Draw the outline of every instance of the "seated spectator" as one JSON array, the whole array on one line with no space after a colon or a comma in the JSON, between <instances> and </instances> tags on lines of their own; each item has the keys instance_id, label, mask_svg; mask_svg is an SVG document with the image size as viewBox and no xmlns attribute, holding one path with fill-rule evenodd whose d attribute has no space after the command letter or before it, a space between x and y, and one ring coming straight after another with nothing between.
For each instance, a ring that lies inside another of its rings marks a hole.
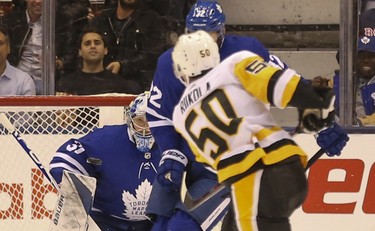
<instances>
[{"instance_id":1,"label":"seated spectator","mask_svg":"<svg viewBox=\"0 0 375 231\"><path fill-rule=\"evenodd\" d=\"M358 42L357 67L357 75L355 81L355 103L356 103L355 107L356 117L359 121L361 125L375 125L375 115L374 96L372 96L375 92L375 36L365 36L360 37Z\"/></svg>"},{"instance_id":2,"label":"seated spectator","mask_svg":"<svg viewBox=\"0 0 375 231\"><path fill-rule=\"evenodd\" d=\"M18 0L13 2L14 3L14 7L11 12L4 15L2 23L9 28L11 35L13 39L10 41L12 49L8 59L11 64L24 71L33 77L36 88L36 92L38 95L42 94L42 49L42 20L41 22L43 0ZM62 72L66 69L72 70L72 64L76 55L72 49L75 46L71 45L76 42L78 38L73 35L77 32L71 27L65 27L61 24L70 25L69 22L73 20L71 18L71 13L67 11L63 11L64 4L59 0L56 5L57 6L56 15L56 39L55 50L57 58L56 59L56 67L57 73ZM87 0L79 0L76 5L81 4L82 1L89 1ZM82 17L86 18L87 13Z\"/></svg>"},{"instance_id":3,"label":"seated spectator","mask_svg":"<svg viewBox=\"0 0 375 231\"><path fill-rule=\"evenodd\" d=\"M42 0L26 0L26 9L21 8L17 8L10 13L4 16L4 23L10 30L11 35L13 39L10 41L12 49L8 59L11 64L24 71L33 77L37 94L41 94L42 90L42 83L41 79L42 71L41 66L42 44L42 27L41 23L42 7Z\"/></svg>"},{"instance_id":4,"label":"seated spectator","mask_svg":"<svg viewBox=\"0 0 375 231\"><path fill-rule=\"evenodd\" d=\"M366 126L369 125L375 125L375 108L374 103L375 83L375 9L370 9L362 13L359 18L359 34L357 51L357 56L356 73L354 77L355 99L355 114L358 124Z\"/></svg>"},{"instance_id":5,"label":"seated spectator","mask_svg":"<svg viewBox=\"0 0 375 231\"><path fill-rule=\"evenodd\" d=\"M105 36L108 42L108 54L105 61L105 67L115 73L120 74L123 78L136 81L141 84L143 90L149 90L158 57L166 48L166 31L159 14L145 5L143 0L117 0L117 7L104 12L99 16L94 18L91 23L98 28Z\"/></svg>"},{"instance_id":6,"label":"seated spectator","mask_svg":"<svg viewBox=\"0 0 375 231\"><path fill-rule=\"evenodd\" d=\"M8 56L10 52L10 48L9 35L7 29L3 27L0 27L0 74L1 72L0 81L0 96L23 95L35 95L35 87L34 82L30 75L20 70L9 64L7 60L7 56Z\"/></svg>"},{"instance_id":7,"label":"seated spectator","mask_svg":"<svg viewBox=\"0 0 375 231\"><path fill-rule=\"evenodd\" d=\"M369 9L360 14L359 19L359 35L357 47L357 55L356 66L356 70L353 77L354 83L354 101L355 103L353 112L356 125L364 126L375 125L375 46L375 9ZM335 70L335 76L330 80L318 76L313 79L313 84L316 85L333 87L335 91L336 96L335 109L337 114L339 111L339 87L340 75L338 70ZM339 61L337 55L337 60Z\"/></svg>"},{"instance_id":8,"label":"seated spectator","mask_svg":"<svg viewBox=\"0 0 375 231\"><path fill-rule=\"evenodd\" d=\"M104 68L103 61L106 54L108 53L107 44L101 33L92 28L86 28L83 32L80 39L79 55L82 59L82 69L81 69L62 77L57 83L56 88L56 92L62 92L66 94L81 95L87 95L109 93L119 93L138 94L142 92L142 88L137 82L130 80L126 80Z\"/></svg>"},{"instance_id":9,"label":"seated spectator","mask_svg":"<svg viewBox=\"0 0 375 231\"><path fill-rule=\"evenodd\" d=\"M88 24L89 6L89 0L58 0L56 3L56 14L55 18L56 22L55 33L56 60L56 82L63 75L65 75L75 71L77 68L77 49L75 49L75 45L76 45L83 28Z\"/></svg>"}]
</instances>

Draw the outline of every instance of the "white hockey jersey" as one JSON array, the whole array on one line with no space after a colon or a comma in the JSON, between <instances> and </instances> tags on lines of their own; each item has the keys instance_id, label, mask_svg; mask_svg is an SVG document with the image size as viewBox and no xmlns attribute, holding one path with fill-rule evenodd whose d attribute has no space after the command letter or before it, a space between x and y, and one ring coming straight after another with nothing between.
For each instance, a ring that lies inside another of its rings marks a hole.
<instances>
[{"instance_id":1,"label":"white hockey jersey","mask_svg":"<svg viewBox=\"0 0 375 231\"><path fill-rule=\"evenodd\" d=\"M191 83L186 89L178 104L176 105L173 116L173 123L176 129L188 142L198 161L205 163L218 172L218 177L220 182L251 172L251 168L261 159L262 164L268 165L276 163L293 155L300 155L302 162L306 164L306 154L292 139L290 135L277 124L270 112L268 105L272 104L280 108L285 108L291 99L301 77L294 71L290 69L281 70L266 63L262 58L251 52L241 51L230 56L203 77Z\"/></svg>"}]
</instances>

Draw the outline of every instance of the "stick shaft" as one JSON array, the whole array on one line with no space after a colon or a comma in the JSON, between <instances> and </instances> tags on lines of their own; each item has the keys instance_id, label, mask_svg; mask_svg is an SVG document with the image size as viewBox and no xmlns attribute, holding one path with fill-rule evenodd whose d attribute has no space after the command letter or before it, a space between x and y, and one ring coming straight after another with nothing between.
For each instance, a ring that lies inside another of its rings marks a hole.
<instances>
[{"instance_id":1,"label":"stick shaft","mask_svg":"<svg viewBox=\"0 0 375 231\"><path fill-rule=\"evenodd\" d=\"M60 190L59 186L54 179L45 168L35 153L30 149L26 143L22 138L19 132L17 132L14 126L9 120L4 113L0 113L0 122L11 134L22 148L24 151L31 159L34 163L49 181L58 191Z\"/></svg>"}]
</instances>

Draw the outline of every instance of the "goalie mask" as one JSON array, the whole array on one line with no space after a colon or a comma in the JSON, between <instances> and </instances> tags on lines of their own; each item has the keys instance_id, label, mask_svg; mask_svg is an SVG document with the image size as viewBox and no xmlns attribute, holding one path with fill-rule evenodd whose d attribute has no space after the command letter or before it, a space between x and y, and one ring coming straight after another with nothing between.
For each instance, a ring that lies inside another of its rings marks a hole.
<instances>
[{"instance_id":1,"label":"goalie mask","mask_svg":"<svg viewBox=\"0 0 375 231\"><path fill-rule=\"evenodd\" d=\"M147 100L149 93L145 91L135 98L126 109L126 118L127 122L130 132L134 139L137 149L142 152L147 152L153 147L154 139L152 135L146 118Z\"/></svg>"},{"instance_id":2,"label":"goalie mask","mask_svg":"<svg viewBox=\"0 0 375 231\"><path fill-rule=\"evenodd\" d=\"M220 62L220 57L217 45L211 36L206 32L201 30L189 34L181 35L176 43L172 53L173 65L175 75L183 84L188 85L190 81L189 82L189 78L198 76L211 69L218 65Z\"/></svg>"},{"instance_id":3,"label":"goalie mask","mask_svg":"<svg viewBox=\"0 0 375 231\"><path fill-rule=\"evenodd\" d=\"M224 39L225 31L225 16L222 9L221 5L216 1L198 0L192 7L188 14L186 18L186 32L189 33L200 30L203 30L207 32L218 32L217 44L221 47Z\"/></svg>"}]
</instances>

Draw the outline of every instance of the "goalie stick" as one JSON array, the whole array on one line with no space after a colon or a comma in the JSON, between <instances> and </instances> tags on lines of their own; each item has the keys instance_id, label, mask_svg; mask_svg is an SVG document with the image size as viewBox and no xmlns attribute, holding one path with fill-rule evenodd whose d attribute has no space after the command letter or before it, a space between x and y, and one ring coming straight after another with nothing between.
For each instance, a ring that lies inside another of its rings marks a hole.
<instances>
[{"instance_id":1,"label":"goalie stick","mask_svg":"<svg viewBox=\"0 0 375 231\"><path fill-rule=\"evenodd\" d=\"M5 113L0 113L0 124L2 124L5 129L12 135L17 142L28 155L39 169L53 186L58 192L60 196L59 200L61 200L61 196L63 199L59 185L57 183L51 175L46 169L42 163L33 151L28 147L26 143L22 138L20 134L16 129L14 125L10 122ZM87 225L86 230L89 231L89 230L96 231L100 230L92 219L91 216L88 215Z\"/></svg>"},{"instance_id":2,"label":"goalie stick","mask_svg":"<svg viewBox=\"0 0 375 231\"><path fill-rule=\"evenodd\" d=\"M32 150L28 147L26 143L22 138L19 133L15 128L14 126L9 120L6 116L5 113L1 113L0 116L0 122L4 127L4 128L8 130L22 148L28 155L39 169L41 170L44 175L56 189L59 193L59 187L53 177L49 174L44 167L41 162Z\"/></svg>"}]
</instances>

